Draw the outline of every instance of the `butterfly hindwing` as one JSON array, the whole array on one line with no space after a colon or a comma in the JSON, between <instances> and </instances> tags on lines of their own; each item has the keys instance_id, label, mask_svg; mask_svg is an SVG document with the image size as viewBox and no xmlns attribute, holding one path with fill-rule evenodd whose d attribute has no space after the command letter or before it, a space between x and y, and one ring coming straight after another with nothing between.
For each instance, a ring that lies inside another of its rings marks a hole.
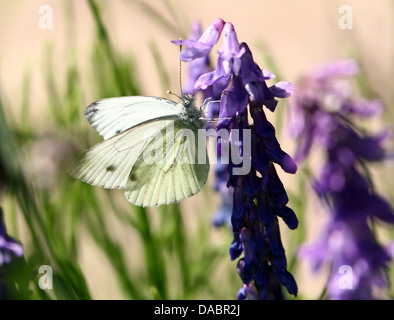
<instances>
[{"instance_id":1,"label":"butterfly hindwing","mask_svg":"<svg viewBox=\"0 0 394 320\"><path fill-rule=\"evenodd\" d=\"M205 163L198 163L198 155L197 148L198 132L189 128L181 121L173 121L175 122L168 126L146 146L144 153L148 155L157 152L163 146L161 154L161 160L159 156L154 163L148 163L142 154L135 164L129 175L125 194L127 199L132 203L142 207L174 203L191 196L199 192L206 182L208 177L209 167L208 157L205 157Z\"/></svg>"}]
</instances>

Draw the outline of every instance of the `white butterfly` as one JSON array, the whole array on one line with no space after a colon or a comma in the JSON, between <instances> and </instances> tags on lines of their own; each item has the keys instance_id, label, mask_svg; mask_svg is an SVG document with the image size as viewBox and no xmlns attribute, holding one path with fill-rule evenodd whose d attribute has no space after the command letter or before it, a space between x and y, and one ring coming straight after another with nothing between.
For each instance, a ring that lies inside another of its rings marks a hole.
<instances>
[{"instance_id":1,"label":"white butterfly","mask_svg":"<svg viewBox=\"0 0 394 320\"><path fill-rule=\"evenodd\" d=\"M166 140L166 136L171 132L176 134L187 128L197 138L197 131L205 126L201 118L201 111L194 107L192 98L187 95L182 98L181 103L158 97L132 96L103 99L93 103L85 109L85 116L90 123L105 140L86 151L77 161L70 173L74 177L92 185L113 189L126 189L125 196L132 203L142 207L174 203L196 194L205 185L210 167L207 156L204 163L198 163L195 148L191 148L192 141L188 139L172 139ZM172 160L152 163L145 161L144 155L155 153L162 145L163 158Z\"/></svg>"}]
</instances>

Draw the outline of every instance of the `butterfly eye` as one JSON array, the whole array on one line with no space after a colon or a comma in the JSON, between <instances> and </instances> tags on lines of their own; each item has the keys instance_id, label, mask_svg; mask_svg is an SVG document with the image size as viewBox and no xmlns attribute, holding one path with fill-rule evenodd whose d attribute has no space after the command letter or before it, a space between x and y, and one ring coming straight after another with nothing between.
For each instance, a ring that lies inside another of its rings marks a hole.
<instances>
[{"instance_id":1,"label":"butterfly eye","mask_svg":"<svg viewBox=\"0 0 394 320\"><path fill-rule=\"evenodd\" d=\"M187 107L189 107L191 105L191 101L187 98L185 98L184 102L184 106Z\"/></svg>"}]
</instances>

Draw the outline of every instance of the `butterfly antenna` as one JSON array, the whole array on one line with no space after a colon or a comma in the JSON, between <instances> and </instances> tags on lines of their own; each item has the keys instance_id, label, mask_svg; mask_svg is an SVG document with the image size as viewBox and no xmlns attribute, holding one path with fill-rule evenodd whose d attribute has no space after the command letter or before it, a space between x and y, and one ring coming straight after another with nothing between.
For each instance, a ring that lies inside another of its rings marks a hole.
<instances>
[{"instance_id":1,"label":"butterfly antenna","mask_svg":"<svg viewBox=\"0 0 394 320\"><path fill-rule=\"evenodd\" d=\"M181 97L175 93L169 90L167 90L167 94L170 94L175 96L181 100L182 100L182 97Z\"/></svg>"},{"instance_id":2,"label":"butterfly antenna","mask_svg":"<svg viewBox=\"0 0 394 320\"><path fill-rule=\"evenodd\" d=\"M181 96L183 96L182 85L182 61L179 57L179 83ZM180 44L179 48L180 50L180 54L182 50L182 44ZM182 40L182 38L179 39Z\"/></svg>"}]
</instances>

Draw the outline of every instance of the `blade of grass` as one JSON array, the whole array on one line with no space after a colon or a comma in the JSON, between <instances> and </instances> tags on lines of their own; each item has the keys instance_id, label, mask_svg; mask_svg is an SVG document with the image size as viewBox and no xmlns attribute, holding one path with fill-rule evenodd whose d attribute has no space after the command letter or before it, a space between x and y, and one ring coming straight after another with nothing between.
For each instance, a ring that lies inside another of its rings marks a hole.
<instances>
[{"instance_id":1,"label":"blade of grass","mask_svg":"<svg viewBox=\"0 0 394 320\"><path fill-rule=\"evenodd\" d=\"M136 85L133 83L129 83L129 87L125 86L124 76L122 74L121 70L116 61L116 57L109 39L108 33L105 27L101 16L99 7L94 0L88 0L88 4L91 11L93 15L94 20L97 30L97 38L99 42L103 47L107 57L112 67L112 70L114 74L114 78L117 86L122 96L129 95L136 95L138 91Z\"/></svg>"},{"instance_id":2,"label":"blade of grass","mask_svg":"<svg viewBox=\"0 0 394 320\"><path fill-rule=\"evenodd\" d=\"M134 207L134 212L142 228L140 234L143 241L145 255L145 259L147 267L149 277L151 284L157 291L157 297L164 300L168 298L167 293L166 279L165 266L165 262L163 258L161 250L159 250L160 247L155 238L153 234L146 209L139 207Z\"/></svg>"},{"instance_id":3,"label":"blade of grass","mask_svg":"<svg viewBox=\"0 0 394 320\"><path fill-rule=\"evenodd\" d=\"M20 207L34 245L33 260L29 267L36 270L36 263L42 264L48 261L52 261L54 265L54 269L58 271L60 276L73 290L73 295L68 298L89 298L89 294L84 286L82 281L83 277L74 266L63 268L63 264L59 263L60 257L56 255L56 251L53 246L52 238L43 218L45 213L39 212L42 210L37 203L36 198L37 191L27 182L21 168L20 159L16 146L15 147L13 136L7 125L4 115L2 105L0 99L0 136L2 137L0 147L0 160L4 165L8 180L11 186L11 191ZM71 271L79 275L78 281L74 282L68 278L68 273ZM54 290L56 294L59 291Z\"/></svg>"},{"instance_id":4,"label":"blade of grass","mask_svg":"<svg viewBox=\"0 0 394 320\"><path fill-rule=\"evenodd\" d=\"M90 234L97 244L100 249L104 252L116 273L116 275L123 290L127 294L129 298L139 300L146 299L140 287L141 285L139 279L134 278L130 275L124 255L119 245L113 240L105 222L103 218L104 213L93 187L86 185L77 181L76 186L78 192L74 194L74 201L77 205L76 210L82 216L84 216L84 220L90 232Z\"/></svg>"}]
</instances>

